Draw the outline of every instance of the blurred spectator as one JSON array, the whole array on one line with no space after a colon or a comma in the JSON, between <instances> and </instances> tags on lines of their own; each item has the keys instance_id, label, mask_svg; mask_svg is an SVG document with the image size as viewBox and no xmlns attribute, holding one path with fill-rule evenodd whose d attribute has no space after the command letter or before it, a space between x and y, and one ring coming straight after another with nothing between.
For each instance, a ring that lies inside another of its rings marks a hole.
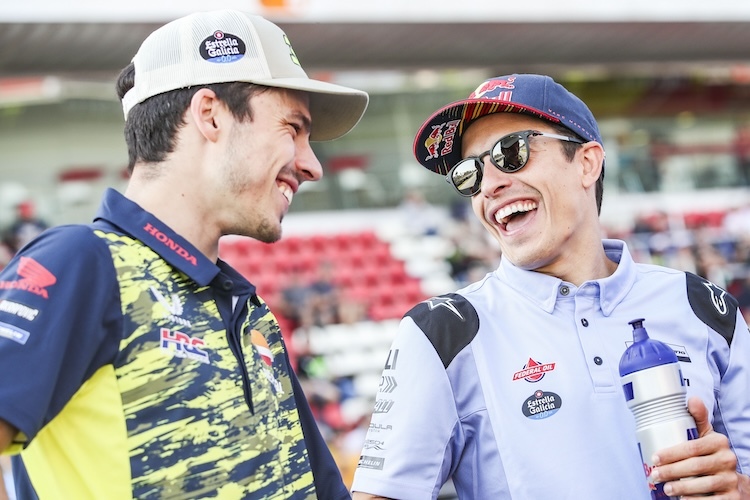
<instances>
[{"instance_id":1,"label":"blurred spectator","mask_svg":"<svg viewBox=\"0 0 750 500\"><path fill-rule=\"evenodd\" d=\"M733 145L737 162L738 169L741 180L746 185L750 185L750 124L746 124L737 128Z\"/></svg>"},{"instance_id":2,"label":"blurred spectator","mask_svg":"<svg viewBox=\"0 0 750 500\"><path fill-rule=\"evenodd\" d=\"M740 237L746 237L750 236L750 204L744 205L728 211L722 222L723 226L729 234Z\"/></svg>"},{"instance_id":3,"label":"blurred spectator","mask_svg":"<svg viewBox=\"0 0 750 500\"><path fill-rule=\"evenodd\" d=\"M307 306L311 311L313 323L319 326L336 323L340 322L340 313L339 309L340 305L338 286L334 283L334 264L328 260L324 260L319 263L316 276L313 279L308 288L307 300L308 302Z\"/></svg>"},{"instance_id":4,"label":"blurred spectator","mask_svg":"<svg viewBox=\"0 0 750 500\"><path fill-rule=\"evenodd\" d=\"M309 403L314 416L325 439L329 441L337 431L343 427L343 419L341 411L342 394L335 381L331 379L324 357L308 350L301 350L298 357L297 374L301 385Z\"/></svg>"},{"instance_id":5,"label":"blurred spectator","mask_svg":"<svg viewBox=\"0 0 750 500\"><path fill-rule=\"evenodd\" d=\"M365 306L358 297L343 297L338 286L335 281L335 266L333 262L326 260L322 260L314 276L311 280L300 267L293 267L288 277L289 281L281 290L277 308L286 319L291 320L291 329L306 328L341 323L352 323L366 319L366 310Z\"/></svg>"},{"instance_id":6,"label":"blurred spectator","mask_svg":"<svg viewBox=\"0 0 750 500\"><path fill-rule=\"evenodd\" d=\"M13 256L14 252L10 244L3 240L0 240L0 271L9 263Z\"/></svg>"},{"instance_id":7,"label":"blurred spectator","mask_svg":"<svg viewBox=\"0 0 750 500\"><path fill-rule=\"evenodd\" d=\"M26 200L16 206L16 218L8 230L8 241L11 250L14 254L27 243L36 237L48 227L47 223L36 216L34 203L30 200Z\"/></svg>"},{"instance_id":8,"label":"blurred spectator","mask_svg":"<svg viewBox=\"0 0 750 500\"><path fill-rule=\"evenodd\" d=\"M750 320L750 273L744 279L738 280L737 287L733 291L738 301L740 310L747 322Z\"/></svg>"},{"instance_id":9,"label":"blurred spectator","mask_svg":"<svg viewBox=\"0 0 750 500\"><path fill-rule=\"evenodd\" d=\"M302 327L308 327L314 324L313 320L312 311L309 305L309 296L311 292L303 271L300 267L293 266L290 271L287 277L288 281L281 289L276 307L280 314L290 321L290 326L293 330Z\"/></svg>"},{"instance_id":10,"label":"blurred spectator","mask_svg":"<svg viewBox=\"0 0 750 500\"><path fill-rule=\"evenodd\" d=\"M405 226L410 234L417 236L433 235L437 233L439 227L442 222L442 218L437 208L428 202L421 191L413 189L407 191L399 206Z\"/></svg>"},{"instance_id":11,"label":"blurred spectator","mask_svg":"<svg viewBox=\"0 0 750 500\"><path fill-rule=\"evenodd\" d=\"M480 223L474 217L468 218L464 211L452 211L452 217L450 223L444 226L442 233L453 243L454 250L447 260L451 267L451 276L459 286L470 283L470 279L478 277L496 269L499 265L501 252L494 240L490 240Z\"/></svg>"}]
</instances>

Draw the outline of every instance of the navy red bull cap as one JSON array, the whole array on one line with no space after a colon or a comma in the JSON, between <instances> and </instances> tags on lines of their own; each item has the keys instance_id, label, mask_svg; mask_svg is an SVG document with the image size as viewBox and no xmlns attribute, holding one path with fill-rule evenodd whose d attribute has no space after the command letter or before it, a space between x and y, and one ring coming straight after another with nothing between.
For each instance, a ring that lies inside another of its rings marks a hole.
<instances>
[{"instance_id":1,"label":"navy red bull cap","mask_svg":"<svg viewBox=\"0 0 750 500\"><path fill-rule=\"evenodd\" d=\"M484 82L464 100L454 102L440 109L424 122L416 135L413 149L417 161L429 170L444 175L461 159L461 137L470 123L479 118L494 113L510 112L529 114L564 126L585 140L602 142L597 123L592 113L583 101L548 76L529 74L516 74L491 78Z\"/></svg>"}]
</instances>

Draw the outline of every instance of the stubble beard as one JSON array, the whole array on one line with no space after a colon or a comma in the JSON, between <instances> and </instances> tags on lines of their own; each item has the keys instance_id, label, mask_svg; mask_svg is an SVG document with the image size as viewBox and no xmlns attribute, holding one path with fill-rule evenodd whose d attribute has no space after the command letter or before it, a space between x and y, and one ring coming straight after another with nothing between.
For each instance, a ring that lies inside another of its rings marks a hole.
<instances>
[{"instance_id":1,"label":"stubble beard","mask_svg":"<svg viewBox=\"0 0 750 500\"><path fill-rule=\"evenodd\" d=\"M271 215L262 212L256 205L249 212L238 214L234 221L234 227L230 228L230 233L253 238L265 243L273 243L281 239L281 230L280 225L284 215L280 217L278 222L271 220ZM243 170L236 168L235 160L241 156L230 145L225 158L221 165L221 169L225 177L228 196L236 200L241 200L248 197L248 193L253 193L253 179ZM235 144L235 141L230 141L230 144Z\"/></svg>"},{"instance_id":2,"label":"stubble beard","mask_svg":"<svg viewBox=\"0 0 750 500\"><path fill-rule=\"evenodd\" d=\"M247 235L265 243L273 243L277 241L281 238L281 232L280 227L268 222L267 220L263 219L257 225L252 235ZM279 224L282 223L280 219Z\"/></svg>"}]
</instances>

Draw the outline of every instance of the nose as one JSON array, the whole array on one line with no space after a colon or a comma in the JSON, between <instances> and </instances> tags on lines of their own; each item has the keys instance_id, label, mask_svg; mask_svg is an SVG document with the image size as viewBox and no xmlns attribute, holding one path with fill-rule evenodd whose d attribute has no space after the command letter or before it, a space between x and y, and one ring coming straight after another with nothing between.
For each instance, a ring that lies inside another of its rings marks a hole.
<instances>
[{"instance_id":1,"label":"nose","mask_svg":"<svg viewBox=\"0 0 750 500\"><path fill-rule=\"evenodd\" d=\"M317 158L308 140L302 145L297 152L295 164L297 170L301 175L301 180L306 181L317 181L321 179L323 175L322 165Z\"/></svg>"},{"instance_id":2,"label":"nose","mask_svg":"<svg viewBox=\"0 0 750 500\"><path fill-rule=\"evenodd\" d=\"M486 197L494 195L503 189L509 186L512 182L512 174L503 172L492 163L488 155L482 158L483 164L483 176L480 188L480 194Z\"/></svg>"}]
</instances>

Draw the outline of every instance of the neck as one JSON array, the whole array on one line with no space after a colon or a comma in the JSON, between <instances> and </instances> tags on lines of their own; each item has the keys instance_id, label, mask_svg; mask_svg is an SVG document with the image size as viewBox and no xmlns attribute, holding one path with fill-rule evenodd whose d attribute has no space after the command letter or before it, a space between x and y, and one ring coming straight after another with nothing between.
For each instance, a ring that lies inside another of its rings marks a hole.
<instances>
[{"instance_id":1,"label":"neck","mask_svg":"<svg viewBox=\"0 0 750 500\"><path fill-rule=\"evenodd\" d=\"M203 209L204 203L196 187L201 184L187 172L178 176L169 174L175 170L166 162L156 165L136 166L124 195L152 214L193 245L211 261L215 262L218 257L218 244L221 233L215 230L216 225L209 220L211 211ZM152 168L163 170L157 178L147 178L140 172Z\"/></svg>"},{"instance_id":2,"label":"neck","mask_svg":"<svg viewBox=\"0 0 750 500\"><path fill-rule=\"evenodd\" d=\"M610 276L616 271L618 264L609 259L604 250L601 240L601 234L597 232L585 238L585 244L579 239L580 244L574 248L569 249L564 255L560 255L557 260L534 270L539 272L553 276L578 286L587 281L602 279Z\"/></svg>"}]
</instances>

